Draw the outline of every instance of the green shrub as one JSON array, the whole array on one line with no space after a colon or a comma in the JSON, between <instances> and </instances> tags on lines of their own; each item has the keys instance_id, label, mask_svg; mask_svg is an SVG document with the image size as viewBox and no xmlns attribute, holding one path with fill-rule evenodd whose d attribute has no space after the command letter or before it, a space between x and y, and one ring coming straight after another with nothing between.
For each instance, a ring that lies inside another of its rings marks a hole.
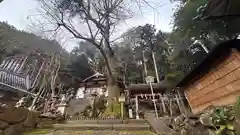
<instances>
[{"instance_id":1,"label":"green shrub","mask_svg":"<svg viewBox=\"0 0 240 135\"><path fill-rule=\"evenodd\" d=\"M24 135L34 135L32 134L37 135L47 134L53 132L53 130L49 129L37 129L24 133Z\"/></svg>"},{"instance_id":2,"label":"green shrub","mask_svg":"<svg viewBox=\"0 0 240 135\"><path fill-rule=\"evenodd\" d=\"M236 135L234 127L234 124L235 118L233 114L231 109L223 107L218 107L220 108L216 108L211 116L213 121L214 126L216 129L215 133L217 134L215 135Z\"/></svg>"},{"instance_id":3,"label":"green shrub","mask_svg":"<svg viewBox=\"0 0 240 135\"><path fill-rule=\"evenodd\" d=\"M240 95L237 99L237 100L234 106L234 114L236 118L235 125L236 130L238 135L240 135Z\"/></svg>"},{"instance_id":4,"label":"green shrub","mask_svg":"<svg viewBox=\"0 0 240 135\"><path fill-rule=\"evenodd\" d=\"M234 106L234 114L237 119L240 120L240 95L237 99L237 100Z\"/></svg>"},{"instance_id":5,"label":"green shrub","mask_svg":"<svg viewBox=\"0 0 240 135\"><path fill-rule=\"evenodd\" d=\"M178 72L173 72L175 73L169 73L166 75L166 79L170 81L176 81L179 77L180 79L182 74Z\"/></svg>"}]
</instances>

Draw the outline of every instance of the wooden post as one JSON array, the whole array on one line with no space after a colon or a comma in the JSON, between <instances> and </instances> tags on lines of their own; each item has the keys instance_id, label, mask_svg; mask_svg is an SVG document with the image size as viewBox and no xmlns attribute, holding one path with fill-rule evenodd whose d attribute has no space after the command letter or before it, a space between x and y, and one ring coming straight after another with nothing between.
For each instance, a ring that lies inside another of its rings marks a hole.
<instances>
[{"instance_id":1,"label":"wooden post","mask_svg":"<svg viewBox=\"0 0 240 135\"><path fill-rule=\"evenodd\" d=\"M164 99L161 93L160 95L161 100L163 111L163 113L166 113L166 108L164 103Z\"/></svg>"},{"instance_id":2,"label":"wooden post","mask_svg":"<svg viewBox=\"0 0 240 135\"><path fill-rule=\"evenodd\" d=\"M187 113L183 100L181 96L181 94L179 90L177 90L177 95L178 99L177 97L177 102L179 106L179 111L180 109L181 114Z\"/></svg>"},{"instance_id":3,"label":"wooden post","mask_svg":"<svg viewBox=\"0 0 240 135\"><path fill-rule=\"evenodd\" d=\"M138 103L138 96L136 94L135 98L136 110L136 119L141 119L139 118L138 109L139 109L138 106L139 108Z\"/></svg>"},{"instance_id":4,"label":"wooden post","mask_svg":"<svg viewBox=\"0 0 240 135\"><path fill-rule=\"evenodd\" d=\"M161 101L161 95L162 94L158 93L158 101L161 102L160 99ZM159 110L160 108L161 110L162 106L159 102ZM161 114L163 112L162 110Z\"/></svg>"},{"instance_id":5,"label":"wooden post","mask_svg":"<svg viewBox=\"0 0 240 135\"><path fill-rule=\"evenodd\" d=\"M172 99L170 99L169 103L170 101L169 108L170 112L170 116L171 118L173 113L172 110Z\"/></svg>"},{"instance_id":6,"label":"wooden post","mask_svg":"<svg viewBox=\"0 0 240 135\"><path fill-rule=\"evenodd\" d=\"M175 95L176 101L180 112L182 115L182 111L181 106L180 104L178 95Z\"/></svg>"}]
</instances>

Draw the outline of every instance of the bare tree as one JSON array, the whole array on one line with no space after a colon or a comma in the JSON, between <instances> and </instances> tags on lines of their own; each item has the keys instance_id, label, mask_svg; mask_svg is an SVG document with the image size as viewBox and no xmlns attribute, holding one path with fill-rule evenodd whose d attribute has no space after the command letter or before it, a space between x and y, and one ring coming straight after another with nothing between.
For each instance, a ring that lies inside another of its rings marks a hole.
<instances>
[{"instance_id":1,"label":"bare tree","mask_svg":"<svg viewBox=\"0 0 240 135\"><path fill-rule=\"evenodd\" d=\"M80 40L84 40L88 42L93 46L97 48L101 55L104 60L107 72L106 74L107 78L107 82L109 101L111 102L113 98L117 98L119 95L121 90L117 84L117 77L119 76L116 70L118 63L114 52L112 46L112 41L116 40L111 40L113 34L116 30L117 25L121 22L131 17L133 13L131 9L133 5L133 3L137 4L139 8L142 8L141 4L143 3L149 5L146 0L140 1L142 0L133 0L135 1L127 0L39 0L41 4L42 10L45 14L45 18L48 18L47 22L51 24L53 28L52 31L56 31L63 30L68 32L75 38Z\"/></svg>"},{"instance_id":2,"label":"bare tree","mask_svg":"<svg viewBox=\"0 0 240 135\"><path fill-rule=\"evenodd\" d=\"M120 90L117 84L117 74L115 70L116 63L114 53L111 44L110 38L111 34L115 29L116 25L121 21L127 19L129 16L130 11L125 7L123 0L84 0L80 1L64 0L40 0L43 9L51 19L49 19L55 26L54 30L57 30L63 28L72 34L76 39L84 40L89 42L98 49L102 56L105 62L105 65L107 69L107 78L109 97L111 98L116 97L120 94ZM87 28L87 29L80 31L77 27ZM77 20L77 24L73 22Z\"/></svg>"}]
</instances>

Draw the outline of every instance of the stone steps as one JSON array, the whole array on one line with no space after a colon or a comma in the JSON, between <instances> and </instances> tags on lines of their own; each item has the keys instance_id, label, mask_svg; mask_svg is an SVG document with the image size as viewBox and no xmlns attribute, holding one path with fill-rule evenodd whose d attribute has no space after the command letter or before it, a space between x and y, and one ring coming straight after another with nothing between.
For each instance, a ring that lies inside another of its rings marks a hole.
<instances>
[{"instance_id":1,"label":"stone steps","mask_svg":"<svg viewBox=\"0 0 240 135\"><path fill-rule=\"evenodd\" d=\"M141 130L146 130L150 131L151 130L151 126L150 128L149 124L81 124L73 123L69 123L67 124L54 124L53 126L55 130L113 130L117 131L126 130L136 131Z\"/></svg>"},{"instance_id":2,"label":"stone steps","mask_svg":"<svg viewBox=\"0 0 240 135\"><path fill-rule=\"evenodd\" d=\"M138 120L133 119L123 120L115 119L117 120L113 119L111 120L74 120L65 122L65 124L148 124L148 122L147 121L142 119Z\"/></svg>"},{"instance_id":3,"label":"stone steps","mask_svg":"<svg viewBox=\"0 0 240 135\"><path fill-rule=\"evenodd\" d=\"M147 113L146 112L145 117L151 127L152 131L153 131L158 134L171 135L176 135L177 133L175 131L171 129L166 125L165 120L168 118L158 118L157 120L154 113Z\"/></svg>"}]
</instances>

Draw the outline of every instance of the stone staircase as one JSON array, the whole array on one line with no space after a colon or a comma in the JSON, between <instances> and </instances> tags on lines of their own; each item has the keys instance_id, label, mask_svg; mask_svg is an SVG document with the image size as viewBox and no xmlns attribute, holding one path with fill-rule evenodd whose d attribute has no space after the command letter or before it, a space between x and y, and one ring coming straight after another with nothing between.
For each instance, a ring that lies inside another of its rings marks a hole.
<instances>
[{"instance_id":1,"label":"stone staircase","mask_svg":"<svg viewBox=\"0 0 240 135\"><path fill-rule=\"evenodd\" d=\"M148 122L150 126L151 124L151 128L155 133L159 134L170 135L176 135L177 133L173 130L171 129L167 126L165 121L167 121L165 120L170 118L165 117L167 118L161 117L163 118L159 118L157 119L154 112L148 112L150 113L146 113L144 117Z\"/></svg>"},{"instance_id":2,"label":"stone staircase","mask_svg":"<svg viewBox=\"0 0 240 135\"><path fill-rule=\"evenodd\" d=\"M124 130L131 131L150 131L152 130L151 127L146 120L132 120L134 119L128 120L118 120L120 119L114 120L114 119L112 120L84 120L68 121L63 124L54 124L53 126L55 130L109 130L120 131Z\"/></svg>"}]
</instances>

